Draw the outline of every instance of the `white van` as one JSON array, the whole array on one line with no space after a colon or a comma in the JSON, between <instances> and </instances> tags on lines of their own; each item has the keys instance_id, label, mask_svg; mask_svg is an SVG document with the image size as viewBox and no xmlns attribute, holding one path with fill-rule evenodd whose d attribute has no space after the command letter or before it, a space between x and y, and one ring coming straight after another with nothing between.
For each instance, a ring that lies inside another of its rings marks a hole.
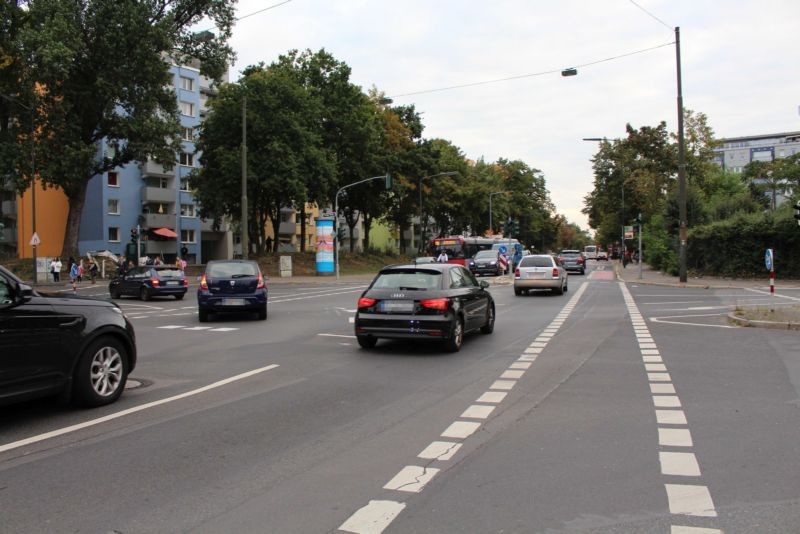
<instances>
[{"instance_id":1,"label":"white van","mask_svg":"<svg viewBox=\"0 0 800 534\"><path fill-rule=\"evenodd\" d=\"M584 257L587 259L597 260L597 246L595 245L587 245L584 249Z\"/></svg>"}]
</instances>

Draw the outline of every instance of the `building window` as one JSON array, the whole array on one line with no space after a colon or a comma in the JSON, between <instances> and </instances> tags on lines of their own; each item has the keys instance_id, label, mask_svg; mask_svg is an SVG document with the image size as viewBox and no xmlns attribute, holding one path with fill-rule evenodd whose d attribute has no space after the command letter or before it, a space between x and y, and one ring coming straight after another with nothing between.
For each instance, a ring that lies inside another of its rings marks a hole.
<instances>
[{"instance_id":1,"label":"building window","mask_svg":"<svg viewBox=\"0 0 800 534\"><path fill-rule=\"evenodd\" d=\"M196 217L196 206L193 204L181 204L181 217Z\"/></svg>"},{"instance_id":2,"label":"building window","mask_svg":"<svg viewBox=\"0 0 800 534\"><path fill-rule=\"evenodd\" d=\"M182 139L186 141L194 141L194 128L188 127L184 127L182 130Z\"/></svg>"},{"instance_id":3,"label":"building window","mask_svg":"<svg viewBox=\"0 0 800 534\"><path fill-rule=\"evenodd\" d=\"M193 167L193 159L194 154L181 152L180 157L180 165L184 166Z\"/></svg>"},{"instance_id":4,"label":"building window","mask_svg":"<svg viewBox=\"0 0 800 534\"><path fill-rule=\"evenodd\" d=\"M109 199L108 202L108 214L117 215L121 214L120 213L120 209L119 200L117 199Z\"/></svg>"},{"instance_id":5,"label":"building window","mask_svg":"<svg viewBox=\"0 0 800 534\"><path fill-rule=\"evenodd\" d=\"M188 77L181 76L180 79L181 89L189 91L193 91L193 79Z\"/></svg>"},{"instance_id":6,"label":"building window","mask_svg":"<svg viewBox=\"0 0 800 534\"><path fill-rule=\"evenodd\" d=\"M181 243L195 243L195 230L191 229L183 230L182 228L181 233Z\"/></svg>"},{"instance_id":7,"label":"building window","mask_svg":"<svg viewBox=\"0 0 800 534\"><path fill-rule=\"evenodd\" d=\"M190 191L190 181L188 177L182 177L180 181L180 190L182 191L186 191L186 192Z\"/></svg>"},{"instance_id":8,"label":"building window","mask_svg":"<svg viewBox=\"0 0 800 534\"><path fill-rule=\"evenodd\" d=\"M108 241L111 242L119 242L120 240L119 228L117 227L109 227L108 230Z\"/></svg>"},{"instance_id":9,"label":"building window","mask_svg":"<svg viewBox=\"0 0 800 534\"><path fill-rule=\"evenodd\" d=\"M107 185L111 187L119 187L118 178L118 173L116 172L108 172L107 177Z\"/></svg>"},{"instance_id":10,"label":"building window","mask_svg":"<svg viewBox=\"0 0 800 534\"><path fill-rule=\"evenodd\" d=\"M180 106L181 114L185 116L194 117L194 104L189 102L185 102L181 101Z\"/></svg>"}]
</instances>

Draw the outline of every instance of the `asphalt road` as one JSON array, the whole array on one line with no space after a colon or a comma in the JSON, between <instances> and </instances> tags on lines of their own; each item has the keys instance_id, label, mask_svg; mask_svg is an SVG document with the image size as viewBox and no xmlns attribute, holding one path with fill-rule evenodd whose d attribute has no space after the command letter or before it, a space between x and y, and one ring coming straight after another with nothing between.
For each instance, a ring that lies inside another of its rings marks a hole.
<instances>
[{"instance_id":1,"label":"asphalt road","mask_svg":"<svg viewBox=\"0 0 800 534\"><path fill-rule=\"evenodd\" d=\"M493 285L498 320L493 335L471 334L458 354L444 353L435 345L382 341L371 351L357 348L351 322L363 282L271 285L268 321L240 316L199 324L192 292L184 300L120 301L136 328L140 359L132 378L137 384L114 405L94 410L75 410L46 400L0 408L0 531L5 532L276 532L448 533L453 532L669 532L681 534L800 532L800 413L800 355L796 332L729 327L722 315L734 306L765 298L758 291L687 289L620 284L603 263L585 276L571 275L567 294L516 296L508 285ZM102 296L102 287L81 290Z\"/></svg>"}]
</instances>

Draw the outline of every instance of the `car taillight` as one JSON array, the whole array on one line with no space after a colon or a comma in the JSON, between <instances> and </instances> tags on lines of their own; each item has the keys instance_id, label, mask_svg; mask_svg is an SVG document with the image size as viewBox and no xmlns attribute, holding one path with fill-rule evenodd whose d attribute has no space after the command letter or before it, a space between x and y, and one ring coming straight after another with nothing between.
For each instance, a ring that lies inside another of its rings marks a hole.
<instances>
[{"instance_id":1,"label":"car taillight","mask_svg":"<svg viewBox=\"0 0 800 534\"><path fill-rule=\"evenodd\" d=\"M552 273L552 277L555 278L559 277L559 269L557 268L553 268Z\"/></svg>"},{"instance_id":2,"label":"car taillight","mask_svg":"<svg viewBox=\"0 0 800 534\"><path fill-rule=\"evenodd\" d=\"M428 299L420 301L420 305L424 308L445 311L449 308L449 299L445 298L438 298L436 299Z\"/></svg>"},{"instance_id":3,"label":"car taillight","mask_svg":"<svg viewBox=\"0 0 800 534\"><path fill-rule=\"evenodd\" d=\"M376 299L369 298L365 297L360 297L357 305L358 309L366 308L370 308L371 307L376 303Z\"/></svg>"},{"instance_id":4,"label":"car taillight","mask_svg":"<svg viewBox=\"0 0 800 534\"><path fill-rule=\"evenodd\" d=\"M201 276L200 285L200 289L206 291L208 291L208 285L206 276L205 274Z\"/></svg>"},{"instance_id":5,"label":"car taillight","mask_svg":"<svg viewBox=\"0 0 800 534\"><path fill-rule=\"evenodd\" d=\"M521 276L519 268L516 268L514 273L515 277L519 278Z\"/></svg>"},{"instance_id":6,"label":"car taillight","mask_svg":"<svg viewBox=\"0 0 800 534\"><path fill-rule=\"evenodd\" d=\"M264 289L265 287L265 285L262 273L259 272L258 277L257 289Z\"/></svg>"},{"instance_id":7,"label":"car taillight","mask_svg":"<svg viewBox=\"0 0 800 534\"><path fill-rule=\"evenodd\" d=\"M158 279L154 277L150 280L152 286L157 287L158 287L160 283Z\"/></svg>"},{"instance_id":8,"label":"car taillight","mask_svg":"<svg viewBox=\"0 0 800 534\"><path fill-rule=\"evenodd\" d=\"M187 287L188 287L188 279L184 278L183 281L183 285Z\"/></svg>"},{"instance_id":9,"label":"car taillight","mask_svg":"<svg viewBox=\"0 0 800 534\"><path fill-rule=\"evenodd\" d=\"M584 258L580 257L576 259L578 263L582 263L584 262Z\"/></svg>"}]
</instances>

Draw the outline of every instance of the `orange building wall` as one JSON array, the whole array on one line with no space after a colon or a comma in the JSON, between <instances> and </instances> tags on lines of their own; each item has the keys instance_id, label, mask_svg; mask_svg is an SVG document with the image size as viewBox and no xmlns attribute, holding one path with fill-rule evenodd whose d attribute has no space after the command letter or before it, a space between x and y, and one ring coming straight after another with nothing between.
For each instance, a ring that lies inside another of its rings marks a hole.
<instances>
[{"instance_id":1,"label":"orange building wall","mask_svg":"<svg viewBox=\"0 0 800 534\"><path fill-rule=\"evenodd\" d=\"M36 231L41 241L37 249L37 257L61 255L68 212L68 201L62 190L54 188L43 189L37 181L36 186ZM32 247L29 243L33 234L32 225L32 206L30 188L17 200L17 222L18 258L32 258L33 254Z\"/></svg>"}]
</instances>

